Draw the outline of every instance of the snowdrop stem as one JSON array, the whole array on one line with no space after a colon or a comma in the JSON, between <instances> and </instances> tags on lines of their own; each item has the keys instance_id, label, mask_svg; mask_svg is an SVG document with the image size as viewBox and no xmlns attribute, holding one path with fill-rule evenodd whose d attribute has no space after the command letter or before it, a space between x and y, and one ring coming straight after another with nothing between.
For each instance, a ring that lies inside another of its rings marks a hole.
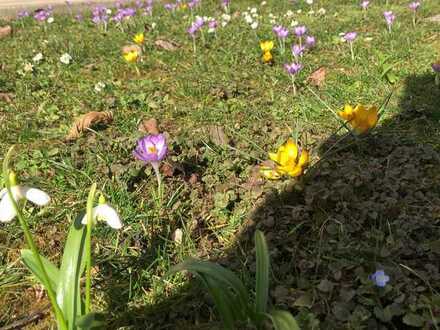
<instances>
[{"instance_id":1,"label":"snowdrop stem","mask_svg":"<svg viewBox=\"0 0 440 330\"><path fill-rule=\"evenodd\" d=\"M16 201L13 196L11 188L9 165L9 161L12 155L14 150L14 145L8 151L4 159L3 166L3 174L8 196L11 201L16 213L23 231L27 243L32 252L35 259L38 265L42 272L42 278L44 282L43 284L47 292L49 299L54 310L55 314L59 327L63 330L68 330L67 325L63 315L57 303L55 293L52 287L46 270L43 264L39 253L31 234L27 223Z\"/></svg>"},{"instance_id":2,"label":"snowdrop stem","mask_svg":"<svg viewBox=\"0 0 440 330\"><path fill-rule=\"evenodd\" d=\"M90 312L90 307L91 285L91 234L93 222L93 205L95 197L96 189L96 183L93 183L90 189L87 201L87 226L85 246L86 262L86 285L85 296L86 294L85 301L85 312L86 314Z\"/></svg>"}]
</instances>

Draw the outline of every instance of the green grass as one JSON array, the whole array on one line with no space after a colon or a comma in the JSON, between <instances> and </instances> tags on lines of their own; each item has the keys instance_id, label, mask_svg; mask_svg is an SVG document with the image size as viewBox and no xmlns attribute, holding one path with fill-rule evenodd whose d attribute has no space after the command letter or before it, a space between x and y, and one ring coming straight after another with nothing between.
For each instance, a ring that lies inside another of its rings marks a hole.
<instances>
[{"instance_id":1,"label":"green grass","mask_svg":"<svg viewBox=\"0 0 440 330\"><path fill-rule=\"evenodd\" d=\"M190 256L219 260L246 278L253 278L255 263L245 228L259 227L266 234L272 254L272 303L298 314L303 327L350 329L382 324L391 329L399 329L406 315L418 314L427 322L439 316L438 285L439 187L439 94L430 65L440 56L440 24L422 19L440 13L440 2L425 0L418 14L419 20L414 29L406 1L390 1L389 8L398 15L391 35L387 33L382 14L386 1L375 1L364 18L357 1L331 0L314 1L313 9L326 8L326 15L307 14L309 6L274 0L257 10L263 16L256 34L240 16L214 34L197 38L197 54L192 53L192 41L185 32L191 21L188 10L170 13L157 6L152 17L137 17L124 24L123 31L112 23L106 32L91 23L87 12L85 22L77 23L68 15L56 15L53 24L37 24L31 19L12 22L14 34L0 42L0 91L15 94L12 104L0 100L0 155L13 144L19 145L14 165L23 183L40 187L52 195L53 202L42 210L26 205L31 228L43 253L58 262L70 220L84 210L89 187L94 181L120 213L125 225L119 233L100 225L92 238L95 247L94 309L107 311L113 327L122 326L148 329L213 327L218 320L210 300L200 292L200 286L182 275L164 278L171 266ZM370 136L359 139L347 138L299 182L269 182L249 188L254 166L290 136L298 136L316 163L334 141L332 134L341 124L326 106L336 111L346 103L380 104L393 91L386 113ZM46 304L45 298L37 302L33 288L34 282L17 258L24 243L18 222L0 225L0 325L5 325ZM307 26L318 45L303 56L298 96L293 97L290 81L282 65L291 60L289 48L283 56L274 48L275 65L261 65L259 40L274 39L268 13L274 13L285 26L292 20L282 17L288 8L295 12L294 19ZM165 178L165 207L159 210L153 197L156 187L153 170L131 157L141 119L154 117L168 137L170 153L166 161L176 167L173 175ZM95 134L90 132L70 144L63 140L75 118L89 111L113 111L115 122ZM121 47L130 43L133 35L149 26L142 63L138 64L141 76L121 58ZM380 264L392 275L391 285L384 291L373 290L367 278ZM392 86L382 78L377 52L390 56L398 82ZM307 85L306 77L323 65L329 73L321 89ZM231 141L231 147L215 145L208 126L220 126ZM348 45L340 42L339 32L358 31L354 46L356 58L352 62ZM222 13L216 1L205 1L195 13L217 17ZM177 52L160 49L153 44L157 38L178 42ZM34 73L18 73L40 51L45 59L34 67ZM243 12L252 1L232 1L232 12ZM175 244L171 236L178 227L184 231L182 244ZM67 51L73 58L71 65L63 65L58 58ZM99 81L107 86L100 94L93 89ZM409 266L415 274L398 265ZM196 182L188 180L194 173Z\"/></svg>"}]
</instances>

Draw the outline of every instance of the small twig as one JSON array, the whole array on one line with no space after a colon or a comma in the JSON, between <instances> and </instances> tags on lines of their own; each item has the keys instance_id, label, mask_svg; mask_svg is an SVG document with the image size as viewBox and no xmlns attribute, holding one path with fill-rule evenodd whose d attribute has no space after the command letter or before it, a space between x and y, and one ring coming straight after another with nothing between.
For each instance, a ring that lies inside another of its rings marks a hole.
<instances>
[{"instance_id":1,"label":"small twig","mask_svg":"<svg viewBox=\"0 0 440 330\"><path fill-rule=\"evenodd\" d=\"M14 322L10 324L0 328L0 330L6 330L21 329L25 327L27 325L37 321L45 317L49 312L50 304L46 304L43 308L32 314Z\"/></svg>"}]
</instances>

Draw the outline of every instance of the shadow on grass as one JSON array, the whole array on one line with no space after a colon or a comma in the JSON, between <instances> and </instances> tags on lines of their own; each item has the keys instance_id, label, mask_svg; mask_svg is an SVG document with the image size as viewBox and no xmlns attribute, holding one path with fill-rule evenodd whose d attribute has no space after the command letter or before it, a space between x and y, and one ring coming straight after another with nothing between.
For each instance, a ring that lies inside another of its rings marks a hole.
<instances>
[{"instance_id":1,"label":"shadow on grass","mask_svg":"<svg viewBox=\"0 0 440 330\"><path fill-rule=\"evenodd\" d=\"M304 329L380 329L433 328L433 318L440 317L440 164L439 146L440 91L434 84L432 75L406 77L404 92L399 104L401 112L386 120L368 135L360 138L348 136L341 142L315 167L298 182L285 184L267 183L272 189L264 195L250 215L244 230L237 237L237 248L230 249L221 264L237 265L237 260L243 260L244 269L231 269L255 274L255 264L253 234L256 228L265 232L271 254L272 274L271 281L271 304L287 309L297 316ZM209 322L213 315L212 305L198 282L192 282L172 299L158 305L135 307L123 305L125 310L118 310L111 328L122 326L138 329L214 329L218 325ZM392 279L384 289L375 288L368 276L377 269L383 269ZM107 289L111 309L130 299L128 295L116 296L117 291L111 284ZM331 136L316 153L324 155L341 136ZM141 259L132 266L146 269L149 259ZM125 276L120 280L127 284Z\"/></svg>"}]
</instances>

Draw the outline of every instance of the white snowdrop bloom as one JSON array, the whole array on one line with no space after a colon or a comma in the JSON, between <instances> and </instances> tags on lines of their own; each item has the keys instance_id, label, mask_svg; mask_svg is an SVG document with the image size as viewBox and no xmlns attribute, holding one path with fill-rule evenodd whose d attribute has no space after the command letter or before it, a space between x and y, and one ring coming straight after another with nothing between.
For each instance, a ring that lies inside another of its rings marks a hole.
<instances>
[{"instance_id":1,"label":"white snowdrop bloom","mask_svg":"<svg viewBox=\"0 0 440 330\"><path fill-rule=\"evenodd\" d=\"M107 15L111 15L112 14L112 10L111 9L107 9L106 12Z\"/></svg>"},{"instance_id":2,"label":"white snowdrop bloom","mask_svg":"<svg viewBox=\"0 0 440 330\"><path fill-rule=\"evenodd\" d=\"M310 10L309 12L308 10L308 15L312 15L316 13L315 12L314 10Z\"/></svg>"},{"instance_id":3,"label":"white snowdrop bloom","mask_svg":"<svg viewBox=\"0 0 440 330\"><path fill-rule=\"evenodd\" d=\"M99 82L95 84L94 89L95 91L99 93L100 92L106 87L105 83L101 82Z\"/></svg>"},{"instance_id":4,"label":"white snowdrop bloom","mask_svg":"<svg viewBox=\"0 0 440 330\"><path fill-rule=\"evenodd\" d=\"M285 15L285 17L289 18L293 16L294 16L294 15L293 11L289 10L288 10Z\"/></svg>"},{"instance_id":5,"label":"white snowdrop bloom","mask_svg":"<svg viewBox=\"0 0 440 330\"><path fill-rule=\"evenodd\" d=\"M277 23L275 19L271 19L269 22L271 23L269 24L275 25Z\"/></svg>"},{"instance_id":6,"label":"white snowdrop bloom","mask_svg":"<svg viewBox=\"0 0 440 330\"><path fill-rule=\"evenodd\" d=\"M34 63L38 63L39 62L43 59L43 55L41 52L37 54L32 58L34 59L32 59Z\"/></svg>"},{"instance_id":7,"label":"white snowdrop bloom","mask_svg":"<svg viewBox=\"0 0 440 330\"><path fill-rule=\"evenodd\" d=\"M151 25L151 28L154 29L155 29L157 25L154 21Z\"/></svg>"},{"instance_id":8,"label":"white snowdrop bloom","mask_svg":"<svg viewBox=\"0 0 440 330\"><path fill-rule=\"evenodd\" d=\"M253 7L250 11L251 14L253 14L257 13L257 8L255 7Z\"/></svg>"},{"instance_id":9,"label":"white snowdrop bloom","mask_svg":"<svg viewBox=\"0 0 440 330\"><path fill-rule=\"evenodd\" d=\"M261 6L264 6L268 3L266 1L262 1L261 4Z\"/></svg>"},{"instance_id":10,"label":"white snowdrop bloom","mask_svg":"<svg viewBox=\"0 0 440 330\"><path fill-rule=\"evenodd\" d=\"M302 11L303 10L299 9L297 11L298 14L302 13Z\"/></svg>"},{"instance_id":11,"label":"white snowdrop bloom","mask_svg":"<svg viewBox=\"0 0 440 330\"><path fill-rule=\"evenodd\" d=\"M256 21L251 24L251 28L255 30L256 29L258 28L259 23Z\"/></svg>"},{"instance_id":12,"label":"white snowdrop bloom","mask_svg":"<svg viewBox=\"0 0 440 330\"><path fill-rule=\"evenodd\" d=\"M228 14L223 14L221 17L223 18L221 19L227 22L229 22L231 20L231 16Z\"/></svg>"},{"instance_id":13,"label":"white snowdrop bloom","mask_svg":"<svg viewBox=\"0 0 440 330\"><path fill-rule=\"evenodd\" d=\"M258 13L253 13L252 16L254 18L258 18L259 17Z\"/></svg>"},{"instance_id":14,"label":"white snowdrop bloom","mask_svg":"<svg viewBox=\"0 0 440 330\"><path fill-rule=\"evenodd\" d=\"M253 23L253 18L250 16L246 16L245 19L246 23L251 24Z\"/></svg>"},{"instance_id":15,"label":"white snowdrop bloom","mask_svg":"<svg viewBox=\"0 0 440 330\"><path fill-rule=\"evenodd\" d=\"M33 72L33 68L34 68L32 64L30 63L25 63L24 67L23 68L24 72Z\"/></svg>"},{"instance_id":16,"label":"white snowdrop bloom","mask_svg":"<svg viewBox=\"0 0 440 330\"><path fill-rule=\"evenodd\" d=\"M269 13L268 17L269 15L269 18L273 18L274 17L272 13Z\"/></svg>"},{"instance_id":17,"label":"white snowdrop bloom","mask_svg":"<svg viewBox=\"0 0 440 330\"><path fill-rule=\"evenodd\" d=\"M68 53L65 53L60 57L60 61L64 64L70 64L70 62L72 59L72 58Z\"/></svg>"},{"instance_id":18,"label":"white snowdrop bloom","mask_svg":"<svg viewBox=\"0 0 440 330\"><path fill-rule=\"evenodd\" d=\"M370 42L374 39L371 37L366 37L363 39L367 42Z\"/></svg>"},{"instance_id":19,"label":"white snowdrop bloom","mask_svg":"<svg viewBox=\"0 0 440 330\"><path fill-rule=\"evenodd\" d=\"M306 0L306 2L308 5L312 5L314 1L312 0Z\"/></svg>"},{"instance_id":20,"label":"white snowdrop bloom","mask_svg":"<svg viewBox=\"0 0 440 330\"><path fill-rule=\"evenodd\" d=\"M244 11L242 14L242 16L249 16L249 12L248 11Z\"/></svg>"},{"instance_id":21,"label":"white snowdrop bloom","mask_svg":"<svg viewBox=\"0 0 440 330\"><path fill-rule=\"evenodd\" d=\"M25 199L39 206L44 206L50 202L50 196L42 190L36 188L18 185L16 183L15 173L11 172L10 177L11 187L13 198L17 204L22 200ZM17 215L12 202L10 198L6 188L5 188L0 191L0 222L9 222L13 220Z\"/></svg>"},{"instance_id":22,"label":"white snowdrop bloom","mask_svg":"<svg viewBox=\"0 0 440 330\"><path fill-rule=\"evenodd\" d=\"M94 207L92 211L92 218L95 225L97 221L104 221L108 225L114 229L118 229L122 228L122 222L118 214L115 209L105 202L105 198L101 195L99 199L99 202L98 206ZM81 222L82 224L87 225L87 214L85 214Z\"/></svg>"},{"instance_id":23,"label":"white snowdrop bloom","mask_svg":"<svg viewBox=\"0 0 440 330\"><path fill-rule=\"evenodd\" d=\"M295 20L293 20L290 25L292 27L298 26L299 22Z\"/></svg>"},{"instance_id":24,"label":"white snowdrop bloom","mask_svg":"<svg viewBox=\"0 0 440 330\"><path fill-rule=\"evenodd\" d=\"M48 23L50 24L54 22L54 18L53 17L49 17L47 20Z\"/></svg>"},{"instance_id":25,"label":"white snowdrop bloom","mask_svg":"<svg viewBox=\"0 0 440 330\"><path fill-rule=\"evenodd\" d=\"M320 8L317 13L320 15L322 15L322 16L326 14L326 9L324 8Z\"/></svg>"}]
</instances>

